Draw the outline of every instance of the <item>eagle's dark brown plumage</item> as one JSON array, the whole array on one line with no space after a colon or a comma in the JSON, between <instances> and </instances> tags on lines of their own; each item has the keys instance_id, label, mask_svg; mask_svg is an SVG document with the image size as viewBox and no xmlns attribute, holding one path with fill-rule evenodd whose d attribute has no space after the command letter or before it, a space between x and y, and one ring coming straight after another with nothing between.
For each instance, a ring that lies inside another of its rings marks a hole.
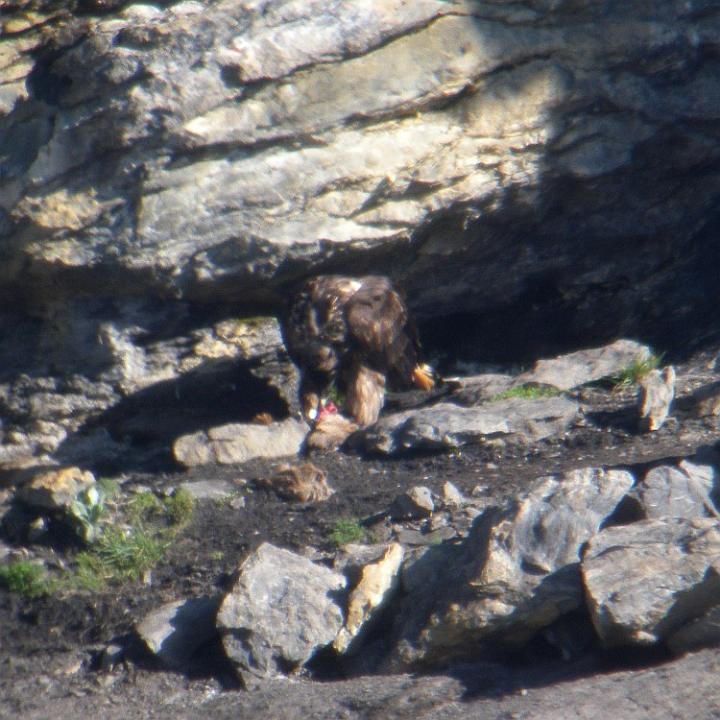
<instances>
[{"instance_id":1,"label":"eagle's dark brown plumage","mask_svg":"<svg viewBox=\"0 0 720 720\"><path fill-rule=\"evenodd\" d=\"M321 407L323 397L334 384L345 394L345 412L361 426L366 426L376 421L383 407L386 381L404 387L415 385L428 390L433 384L431 373L427 367L419 364L419 345L417 333L402 299L387 277L369 276L357 278L329 275L310 279L293 295L282 318L283 336L289 355L301 371L300 396L303 413L307 419L314 420Z\"/></svg>"}]
</instances>

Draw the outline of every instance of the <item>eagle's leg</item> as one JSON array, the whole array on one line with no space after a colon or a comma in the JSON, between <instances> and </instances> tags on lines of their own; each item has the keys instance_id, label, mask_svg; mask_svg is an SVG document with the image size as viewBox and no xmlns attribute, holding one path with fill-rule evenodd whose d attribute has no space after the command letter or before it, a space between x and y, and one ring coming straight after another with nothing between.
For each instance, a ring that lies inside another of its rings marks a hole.
<instances>
[{"instance_id":1,"label":"eagle's leg","mask_svg":"<svg viewBox=\"0 0 720 720\"><path fill-rule=\"evenodd\" d=\"M355 420L359 426L364 427L372 424L377 421L384 403L385 387L385 376L356 361L352 364L347 374L347 381L345 407L347 414Z\"/></svg>"}]
</instances>

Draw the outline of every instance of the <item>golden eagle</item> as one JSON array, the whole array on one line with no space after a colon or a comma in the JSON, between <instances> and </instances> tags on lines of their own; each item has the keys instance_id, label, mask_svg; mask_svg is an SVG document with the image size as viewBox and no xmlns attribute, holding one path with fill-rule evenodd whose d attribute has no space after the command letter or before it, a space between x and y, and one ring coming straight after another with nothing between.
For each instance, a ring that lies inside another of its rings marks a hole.
<instances>
[{"instance_id":1,"label":"golden eagle","mask_svg":"<svg viewBox=\"0 0 720 720\"><path fill-rule=\"evenodd\" d=\"M432 370L419 362L420 349L417 332L403 300L387 278L382 276L351 277L328 275L313 278L305 282L291 298L281 319L283 338L290 357L300 370L300 403L304 417L311 422L316 421L326 402L326 395L333 386L345 396L344 411L361 427L375 423L384 404L386 382L401 387L416 386L429 391L434 385Z\"/></svg>"}]
</instances>

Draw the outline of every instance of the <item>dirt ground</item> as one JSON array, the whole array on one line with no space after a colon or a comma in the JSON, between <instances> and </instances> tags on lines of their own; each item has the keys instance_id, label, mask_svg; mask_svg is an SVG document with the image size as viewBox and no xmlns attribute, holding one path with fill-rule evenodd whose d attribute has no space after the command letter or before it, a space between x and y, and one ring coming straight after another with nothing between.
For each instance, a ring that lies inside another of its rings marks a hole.
<instances>
[{"instance_id":1,"label":"dirt ground","mask_svg":"<svg viewBox=\"0 0 720 720\"><path fill-rule=\"evenodd\" d=\"M199 653L189 674L166 671L139 651L114 666L102 663L104 648L114 643L127 647L134 623L166 601L221 593L246 554L264 540L296 551L333 552L331 532L339 518L368 518L383 512L400 491L421 483L438 492L448 480L466 494L479 493L497 503L520 490L538 476L582 466L605 465L635 467L700 452L715 452L719 437L716 423L695 418L679 404L667 426L649 436L636 433L631 408L634 393L597 388L583 390L580 399L593 409L567 435L532 446L479 446L448 454L391 459L365 458L336 452L312 458L324 470L335 493L327 502L302 504L283 501L267 490L244 486L245 507L210 500L199 502L193 517L149 580L98 593L82 592L27 601L0 589L0 718L76 718L91 713L105 718L278 717L376 718L525 717L606 717L614 691L619 717L720 717L720 655L712 650L657 665L668 658L584 657L572 663L546 657L540 665L520 661L513 667L479 663L438 675L349 678L333 682L305 677L268 682L251 691L240 689L228 667L215 661L212 647ZM226 479L237 483L267 474L279 461L257 461L239 467L218 467L122 478L124 490L136 484L162 489L195 480ZM716 350L707 350L678 368L686 394L705 377ZM703 687L704 699L693 714L683 714L692 686ZM585 697L589 711L581 713L571 704ZM676 688L674 700L665 694L665 686ZM687 672L695 679L688 685L682 679ZM369 530L382 534L382 522Z\"/></svg>"}]
</instances>

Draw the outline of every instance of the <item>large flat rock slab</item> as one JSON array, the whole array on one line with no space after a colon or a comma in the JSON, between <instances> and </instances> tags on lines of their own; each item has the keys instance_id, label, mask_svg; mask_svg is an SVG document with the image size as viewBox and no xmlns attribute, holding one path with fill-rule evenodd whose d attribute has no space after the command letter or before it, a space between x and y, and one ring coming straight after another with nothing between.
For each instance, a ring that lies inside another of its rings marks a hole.
<instances>
[{"instance_id":1,"label":"large flat rock slab","mask_svg":"<svg viewBox=\"0 0 720 720\"><path fill-rule=\"evenodd\" d=\"M549 359L538 360L530 371L522 374L516 379L516 383L534 383L550 385L562 390L568 390L584 384L617 375L635 363L647 360L651 353L649 347L633 340L622 339L606 346L587 349Z\"/></svg>"},{"instance_id":2,"label":"large flat rock slab","mask_svg":"<svg viewBox=\"0 0 720 720\"><path fill-rule=\"evenodd\" d=\"M272 458L288 456L297 454L301 447L308 429L305 424L290 417L289 419L269 425L239 423L226 425L180 437L174 442L173 453L176 460L187 467L209 464L231 464L240 463L256 458Z\"/></svg>"},{"instance_id":3,"label":"large flat rock slab","mask_svg":"<svg viewBox=\"0 0 720 720\"><path fill-rule=\"evenodd\" d=\"M582 572L589 609L597 632L604 644L608 646L655 644L667 640L711 610L717 618L717 608L720 603L720 525L715 518L663 518L645 520L630 525L606 528L589 542L582 564Z\"/></svg>"},{"instance_id":4,"label":"large flat rock slab","mask_svg":"<svg viewBox=\"0 0 720 720\"><path fill-rule=\"evenodd\" d=\"M502 438L524 441L533 441L563 432L577 416L579 411L577 403L564 397L552 397L535 400L528 400L516 398L498 401L474 407L463 407L449 403L443 403L422 409L407 411L383 417L375 424L352 439L353 445L361 447L366 451L388 455L394 455L415 450L446 450L459 448L467 444Z\"/></svg>"}]
</instances>

